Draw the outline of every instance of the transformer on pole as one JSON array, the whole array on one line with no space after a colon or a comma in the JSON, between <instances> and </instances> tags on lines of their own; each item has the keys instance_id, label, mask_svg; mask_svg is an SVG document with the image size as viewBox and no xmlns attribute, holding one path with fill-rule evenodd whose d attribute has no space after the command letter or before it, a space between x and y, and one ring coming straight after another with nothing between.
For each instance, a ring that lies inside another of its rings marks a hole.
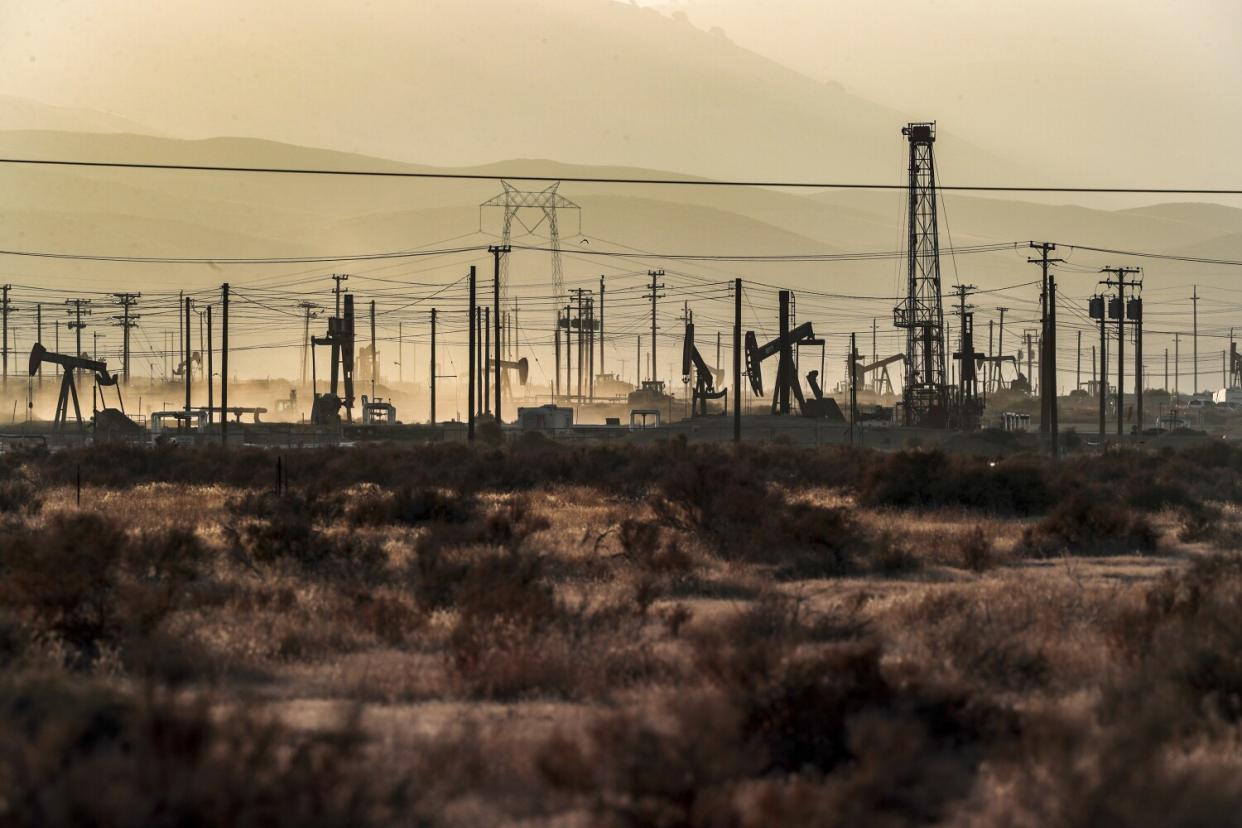
<instances>
[{"instance_id":1,"label":"transformer on pole","mask_svg":"<svg viewBox=\"0 0 1242 828\"><path fill-rule=\"evenodd\" d=\"M945 341L938 239L936 187L933 147L935 136L935 123L909 123L902 131L909 141L909 179L907 213L907 294L903 303L894 309L894 325L907 331L906 370L903 398L904 424L939 428L948 425L948 396Z\"/></svg>"}]
</instances>

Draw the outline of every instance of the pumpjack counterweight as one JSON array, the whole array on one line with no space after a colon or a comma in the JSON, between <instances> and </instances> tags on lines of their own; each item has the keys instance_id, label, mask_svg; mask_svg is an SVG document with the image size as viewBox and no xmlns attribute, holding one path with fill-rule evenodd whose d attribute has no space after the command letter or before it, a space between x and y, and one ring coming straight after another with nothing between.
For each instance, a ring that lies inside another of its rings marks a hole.
<instances>
[{"instance_id":1,"label":"pumpjack counterweight","mask_svg":"<svg viewBox=\"0 0 1242 828\"><path fill-rule=\"evenodd\" d=\"M894 309L894 325L907 331L906 368L903 396L903 417L906 425L943 428L948 422L948 397L945 338L938 239L936 186L933 146L935 139L935 123L909 123L902 131L909 141L909 180L907 214L907 294L903 303Z\"/></svg>"}]
</instances>

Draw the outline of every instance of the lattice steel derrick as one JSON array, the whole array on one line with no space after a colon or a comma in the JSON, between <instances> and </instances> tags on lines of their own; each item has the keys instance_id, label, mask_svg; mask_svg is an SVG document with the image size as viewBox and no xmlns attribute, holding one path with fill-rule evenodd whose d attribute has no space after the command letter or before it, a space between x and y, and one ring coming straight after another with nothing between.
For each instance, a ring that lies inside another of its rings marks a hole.
<instances>
[{"instance_id":1,"label":"lattice steel derrick","mask_svg":"<svg viewBox=\"0 0 1242 828\"><path fill-rule=\"evenodd\" d=\"M935 123L911 123L901 130L909 142L909 181L907 215L907 297L894 311L894 325L907 331L907 355L903 398L906 425L944 425L947 414L947 376L938 237L936 187L933 146L935 138Z\"/></svg>"},{"instance_id":2,"label":"lattice steel derrick","mask_svg":"<svg viewBox=\"0 0 1242 828\"><path fill-rule=\"evenodd\" d=\"M536 234L545 224L551 252L551 272L553 292L559 303L564 296L563 275L560 246L558 210L580 210L580 206L559 194L559 181L540 191L522 191L502 180L503 192L480 205L480 226L482 230L482 213L484 208L500 208L504 210L501 229L501 245L510 245L515 221L526 235ZM502 258L501 270L502 296L507 300L509 256Z\"/></svg>"}]
</instances>

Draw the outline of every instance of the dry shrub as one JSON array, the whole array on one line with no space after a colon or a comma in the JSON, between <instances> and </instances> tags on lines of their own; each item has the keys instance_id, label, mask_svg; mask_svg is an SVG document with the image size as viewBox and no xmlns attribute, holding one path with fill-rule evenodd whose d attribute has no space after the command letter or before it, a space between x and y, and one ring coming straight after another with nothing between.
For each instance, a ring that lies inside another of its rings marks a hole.
<instances>
[{"instance_id":1,"label":"dry shrub","mask_svg":"<svg viewBox=\"0 0 1242 828\"><path fill-rule=\"evenodd\" d=\"M225 525L225 534L230 541L235 555L262 564L292 563L308 574L325 577L376 581L384 575L387 561L383 548L374 538L353 532L329 533L315 527L311 511L298 505L276 508L266 520L249 520L237 526Z\"/></svg>"},{"instance_id":2,"label":"dry shrub","mask_svg":"<svg viewBox=\"0 0 1242 828\"><path fill-rule=\"evenodd\" d=\"M726 557L775 566L780 577L804 578L837 576L854 571L856 553L868 543L863 530L848 510L790 501L782 492L767 486L729 462L686 461L672 465L650 500L654 512L664 524L705 537Z\"/></svg>"},{"instance_id":3,"label":"dry shrub","mask_svg":"<svg viewBox=\"0 0 1242 828\"><path fill-rule=\"evenodd\" d=\"M1011 731L1008 717L956 690L926 683L911 675L885 675L876 645L859 642L830 645L811 654L780 648L747 647L720 651L702 663L706 689L677 695L658 716L633 711L601 716L580 743L563 735L550 739L536 759L545 779L554 788L572 794L600 820L627 825L741 824L746 790L765 780L801 779L828 790L844 813L832 810L818 814L818 824L917 824L936 820L971 790L986 745Z\"/></svg>"},{"instance_id":4,"label":"dry shrub","mask_svg":"<svg viewBox=\"0 0 1242 828\"><path fill-rule=\"evenodd\" d=\"M655 575L669 575L680 576L692 572L696 560L684 548L674 534L665 534L659 524L652 521L625 517L618 526L618 539L625 557L646 572Z\"/></svg>"},{"instance_id":5,"label":"dry shrub","mask_svg":"<svg viewBox=\"0 0 1242 828\"><path fill-rule=\"evenodd\" d=\"M1242 556L1235 554L1198 558L1183 573L1166 573L1157 584L1147 590L1141 603L1127 606L1114 627L1114 641L1120 653L1132 664L1136 675L1131 683L1118 689L1119 694L1160 695L1172 711L1194 720L1205 715L1233 722L1242 721Z\"/></svg>"},{"instance_id":6,"label":"dry shrub","mask_svg":"<svg viewBox=\"0 0 1242 828\"><path fill-rule=\"evenodd\" d=\"M1026 528L1018 545L1019 554L1035 557L1049 557L1064 553L1079 555L1102 555L1152 552L1157 548L1158 536L1155 529L1144 515L1112 502L1102 490L1074 492L1059 503L1036 526Z\"/></svg>"},{"instance_id":7,"label":"dry shrub","mask_svg":"<svg viewBox=\"0 0 1242 828\"><path fill-rule=\"evenodd\" d=\"M365 741L354 722L312 734L297 734L241 705L213 714L207 699L184 701L156 691L138 699L86 682L11 676L0 682L0 750L7 772L0 774L0 821L15 826L122 825L277 825L332 826L389 824L408 817L408 781L378 775L364 753Z\"/></svg>"},{"instance_id":8,"label":"dry shrub","mask_svg":"<svg viewBox=\"0 0 1242 828\"><path fill-rule=\"evenodd\" d=\"M347 508L346 516L351 524L375 526L396 524L415 525L433 521L448 523L465 523L475 517L478 506L474 498L463 495L449 494L435 488L412 489L408 487L402 487L394 491L369 491L355 498Z\"/></svg>"},{"instance_id":9,"label":"dry shrub","mask_svg":"<svg viewBox=\"0 0 1242 828\"><path fill-rule=\"evenodd\" d=\"M584 599L572 605L557 597L543 570L543 558L530 552L500 548L474 557L452 600L458 615L449 637L447 653L461 693L475 698L512 699L535 695L575 698L594 697L670 674L669 666L654 656L642 635L645 605L641 598L594 605Z\"/></svg>"},{"instance_id":10,"label":"dry shrub","mask_svg":"<svg viewBox=\"0 0 1242 828\"><path fill-rule=\"evenodd\" d=\"M42 507L43 501L34 485L24 479L14 478L0 481L0 513L10 513L23 512L27 514L36 514Z\"/></svg>"},{"instance_id":11,"label":"dry shrub","mask_svg":"<svg viewBox=\"0 0 1242 828\"><path fill-rule=\"evenodd\" d=\"M151 636L181 601L189 584L199 577L206 551L193 531L177 527L132 538L112 519L93 513L55 514L43 528L8 526L0 539L0 604L30 624L42 636L67 643L89 663L100 646L116 646Z\"/></svg>"},{"instance_id":12,"label":"dry shrub","mask_svg":"<svg viewBox=\"0 0 1242 828\"><path fill-rule=\"evenodd\" d=\"M1046 687L1054 675L1054 666L1047 652L1047 631L1040 604L1044 598L1013 589L1007 591L1002 600L968 590L946 588L929 591L920 599L902 607L898 614L903 627L915 631L930 658L947 663L956 677L1002 691L1035 692Z\"/></svg>"},{"instance_id":13,"label":"dry shrub","mask_svg":"<svg viewBox=\"0 0 1242 828\"><path fill-rule=\"evenodd\" d=\"M957 507L1001 514L1028 515L1044 512L1055 500L1054 488L1045 464L1031 458L1019 457L993 461L971 456L951 454L938 450L907 450L881 456L868 465L858 490L859 502L869 505L915 508Z\"/></svg>"},{"instance_id":14,"label":"dry shrub","mask_svg":"<svg viewBox=\"0 0 1242 828\"><path fill-rule=\"evenodd\" d=\"M962 568L978 573L991 569L995 565L996 561L992 538L981 527L977 525L961 537L958 546Z\"/></svg>"}]
</instances>

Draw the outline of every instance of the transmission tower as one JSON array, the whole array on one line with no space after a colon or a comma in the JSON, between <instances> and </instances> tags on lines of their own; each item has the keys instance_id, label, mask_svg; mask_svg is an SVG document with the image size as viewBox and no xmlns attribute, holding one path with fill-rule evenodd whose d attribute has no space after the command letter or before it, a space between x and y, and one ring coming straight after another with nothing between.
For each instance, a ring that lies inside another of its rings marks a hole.
<instances>
[{"instance_id":1,"label":"transmission tower","mask_svg":"<svg viewBox=\"0 0 1242 828\"><path fill-rule=\"evenodd\" d=\"M904 424L928 427L944 427L947 423L946 355L938 239L936 187L933 147L935 139L935 123L909 123L902 131L909 141L909 176L907 218L907 295L903 303L894 309L894 325L907 330L906 373L903 395Z\"/></svg>"},{"instance_id":2,"label":"transmission tower","mask_svg":"<svg viewBox=\"0 0 1242 828\"><path fill-rule=\"evenodd\" d=\"M559 181L540 191L522 191L502 180L503 192L480 205L480 231L483 224L483 211L487 208L500 208L504 210L501 229L501 247L508 247L511 243L515 223L524 231L523 235L533 235L545 225L551 251L553 293L556 300L554 306L559 306L564 297L563 272L560 250L560 226L558 210L580 210L580 206L559 194ZM501 257L500 275L502 298L507 300L509 256Z\"/></svg>"}]
</instances>

